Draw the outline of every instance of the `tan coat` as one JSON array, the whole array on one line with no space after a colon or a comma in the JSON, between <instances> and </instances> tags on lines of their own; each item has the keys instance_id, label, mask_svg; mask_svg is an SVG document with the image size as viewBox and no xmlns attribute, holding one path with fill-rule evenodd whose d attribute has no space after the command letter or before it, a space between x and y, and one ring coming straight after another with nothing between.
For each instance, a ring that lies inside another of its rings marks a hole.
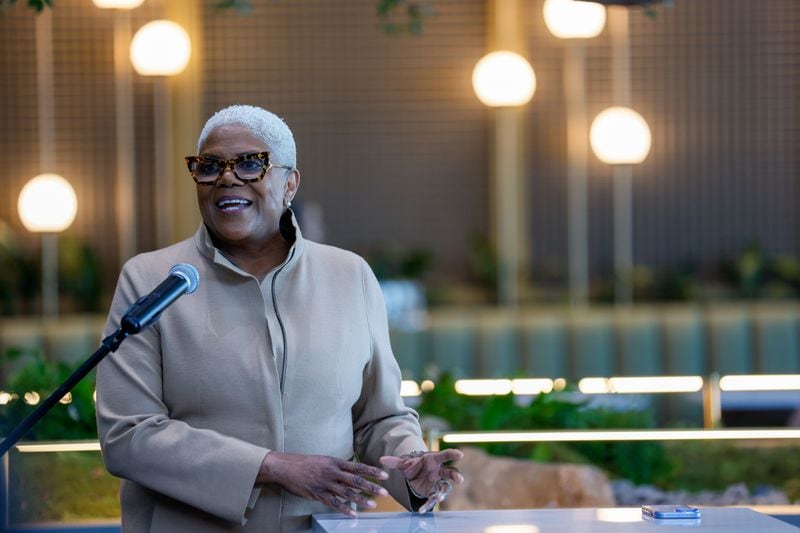
<instances>
[{"instance_id":1,"label":"tan coat","mask_svg":"<svg viewBox=\"0 0 800 533\"><path fill-rule=\"evenodd\" d=\"M269 450L352 458L377 466L380 455L398 455L423 448L416 412L404 406L399 394L400 373L390 348L385 308L378 283L364 260L349 252L304 240L299 231L287 261L261 281L233 266L212 244L204 226L193 237L171 247L132 258L122 269L106 328L106 336L115 330L128 306L160 283L175 263L191 263L201 273L198 291L175 302L154 326L128 339L98 366L98 429L108 471L122 478L121 501L124 532L294 531L310 527L309 514L331 511L321 504L299 498L271 485L253 486L260 464ZM394 473L384 485L401 504L409 507L409 496L403 479Z\"/></svg>"}]
</instances>

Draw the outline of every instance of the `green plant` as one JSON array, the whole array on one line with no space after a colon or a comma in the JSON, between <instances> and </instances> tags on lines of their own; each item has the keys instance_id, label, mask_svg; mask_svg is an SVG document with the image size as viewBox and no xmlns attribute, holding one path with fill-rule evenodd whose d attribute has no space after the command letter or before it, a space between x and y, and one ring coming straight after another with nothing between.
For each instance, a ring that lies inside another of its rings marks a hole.
<instances>
[{"instance_id":1,"label":"green plant","mask_svg":"<svg viewBox=\"0 0 800 533\"><path fill-rule=\"evenodd\" d=\"M492 294L496 301L497 296L497 283L499 268L499 263L497 249L493 242L489 239L487 235L478 231L472 231L468 237L468 241L470 253L469 260L469 266L471 275L473 279Z\"/></svg>"},{"instance_id":2,"label":"green plant","mask_svg":"<svg viewBox=\"0 0 800 533\"><path fill-rule=\"evenodd\" d=\"M85 312L99 312L103 310L102 295L103 291L101 262L92 248L88 246L84 240L76 237L61 237L59 241L59 287L62 295L68 297L74 307L74 311Z\"/></svg>"},{"instance_id":3,"label":"green plant","mask_svg":"<svg viewBox=\"0 0 800 533\"><path fill-rule=\"evenodd\" d=\"M752 489L764 485L775 486L784 489L791 500L800 500L800 454L797 446L783 446L753 447L730 442L708 441L694 442L668 443L667 450L676 467L662 483L668 488L678 488L695 491L700 490L721 490L733 484L744 482Z\"/></svg>"},{"instance_id":4,"label":"green plant","mask_svg":"<svg viewBox=\"0 0 800 533\"><path fill-rule=\"evenodd\" d=\"M430 250L418 248L403 250L391 247L381 247L368 255L368 261L378 279L421 279L430 267L433 260L433 254Z\"/></svg>"},{"instance_id":5,"label":"green plant","mask_svg":"<svg viewBox=\"0 0 800 533\"><path fill-rule=\"evenodd\" d=\"M737 289L741 297L754 298L758 296L761 288L768 274L768 266L766 257L758 243L752 243L735 259L726 258L720 261L719 270L723 280Z\"/></svg>"},{"instance_id":6,"label":"green plant","mask_svg":"<svg viewBox=\"0 0 800 533\"><path fill-rule=\"evenodd\" d=\"M37 309L41 285L41 265L39 255L32 254L21 245L22 238L0 220L0 315L15 316L34 313ZM65 302L64 311L101 312L104 308L101 261L94 250L81 238L73 236L61 236L58 241L59 291Z\"/></svg>"},{"instance_id":7,"label":"green plant","mask_svg":"<svg viewBox=\"0 0 800 533\"><path fill-rule=\"evenodd\" d=\"M6 434L36 409L36 405L30 405L25 399L28 393L28 401L37 394L40 402L48 396L70 376L74 369L63 362L50 361L44 358L38 350L22 349L8 349L3 356L4 366L18 366L19 370L12 373L3 385L3 391L11 395L11 400L5 405L0 406L0 434ZM64 404L59 403L34 426L24 438L26 440L68 440L97 438L94 399L94 375L90 374L76 385L71 392L71 402Z\"/></svg>"},{"instance_id":8,"label":"green plant","mask_svg":"<svg viewBox=\"0 0 800 533\"><path fill-rule=\"evenodd\" d=\"M32 310L32 303L39 290L39 274L40 270L36 261L27 255L16 243L16 239L0 237L0 315L14 315L23 314ZM0 230L0 235L4 233Z\"/></svg>"},{"instance_id":9,"label":"green plant","mask_svg":"<svg viewBox=\"0 0 800 533\"><path fill-rule=\"evenodd\" d=\"M653 427L654 422L649 412L638 410L616 410L591 406L587 401L576 401L559 393L539 394L528 404L519 403L513 395L474 397L457 394L452 376L442 374L433 390L423 394L418 410L421 416L433 416L446 420L454 430L467 431L558 429L643 428ZM548 461L565 461L596 464L614 476L623 477L637 483L658 483L669 476L674 466L661 443L653 442L585 442L581 443L498 443L481 446L492 454Z\"/></svg>"},{"instance_id":10,"label":"green plant","mask_svg":"<svg viewBox=\"0 0 800 533\"><path fill-rule=\"evenodd\" d=\"M718 274L721 281L735 292L736 297L748 299L767 298L778 299L797 296L800 289L800 264L795 258L784 256L772 257L767 255L758 242L751 242L738 256L721 258L718 262Z\"/></svg>"},{"instance_id":11,"label":"green plant","mask_svg":"<svg viewBox=\"0 0 800 533\"><path fill-rule=\"evenodd\" d=\"M34 9L38 12L40 12L47 6L52 7L53 3L53 0L28 0L27 2L28 6ZM15 4L17 0L0 0L0 13L7 9Z\"/></svg>"},{"instance_id":12,"label":"green plant","mask_svg":"<svg viewBox=\"0 0 800 533\"><path fill-rule=\"evenodd\" d=\"M377 8L377 13L381 20L381 24L384 31L388 34L398 34L405 33L417 35L422 33L425 18L435 15L435 11L430 3L426 2L416 2L405 0L379 0ZM403 16L397 17L392 14L404 5L405 11Z\"/></svg>"},{"instance_id":13,"label":"green plant","mask_svg":"<svg viewBox=\"0 0 800 533\"><path fill-rule=\"evenodd\" d=\"M238 14L243 15L249 14L252 10L252 5L250 0L218 0L212 5L217 9L221 10L230 9L234 9Z\"/></svg>"}]
</instances>

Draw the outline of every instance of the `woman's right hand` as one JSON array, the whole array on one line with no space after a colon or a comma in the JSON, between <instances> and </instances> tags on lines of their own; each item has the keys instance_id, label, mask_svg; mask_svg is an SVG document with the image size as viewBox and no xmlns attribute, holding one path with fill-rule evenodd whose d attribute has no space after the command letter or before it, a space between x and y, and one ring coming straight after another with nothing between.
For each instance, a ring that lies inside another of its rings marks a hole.
<instances>
[{"instance_id":1,"label":"woman's right hand","mask_svg":"<svg viewBox=\"0 0 800 533\"><path fill-rule=\"evenodd\" d=\"M351 503L368 508L374 508L377 503L367 495L387 496L388 492L383 487L366 479L367 477L384 480L388 478L388 474L383 470L360 463L351 462L328 456L295 454L270 451L262 462L256 483L275 483L296 496L318 501L339 512L351 516L357 516Z\"/></svg>"}]
</instances>

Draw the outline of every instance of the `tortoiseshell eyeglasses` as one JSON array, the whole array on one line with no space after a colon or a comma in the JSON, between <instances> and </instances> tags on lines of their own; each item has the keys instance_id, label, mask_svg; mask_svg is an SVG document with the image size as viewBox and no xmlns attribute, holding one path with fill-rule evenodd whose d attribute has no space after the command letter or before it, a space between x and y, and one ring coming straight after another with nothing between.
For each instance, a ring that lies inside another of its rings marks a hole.
<instances>
[{"instance_id":1,"label":"tortoiseshell eyeglasses","mask_svg":"<svg viewBox=\"0 0 800 533\"><path fill-rule=\"evenodd\" d=\"M246 154L226 160L209 156L186 156L185 160L190 173L196 183L202 185L215 185L223 176L226 169L230 168L237 179L244 183L256 182L261 180L272 167L293 170L293 167L269 163L269 152L263 152Z\"/></svg>"}]
</instances>

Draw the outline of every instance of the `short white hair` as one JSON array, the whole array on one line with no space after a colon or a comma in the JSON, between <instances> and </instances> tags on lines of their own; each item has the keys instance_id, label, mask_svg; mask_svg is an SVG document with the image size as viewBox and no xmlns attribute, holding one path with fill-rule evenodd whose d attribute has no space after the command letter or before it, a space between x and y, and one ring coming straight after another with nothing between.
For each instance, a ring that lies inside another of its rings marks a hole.
<instances>
[{"instance_id":1,"label":"short white hair","mask_svg":"<svg viewBox=\"0 0 800 533\"><path fill-rule=\"evenodd\" d=\"M293 135L287 124L278 116L262 108L248 105L232 105L217 112L205 123L198 140L198 153L200 153L207 138L213 130L219 127L236 125L244 127L261 140L269 147L273 163L296 167L296 148Z\"/></svg>"}]
</instances>

